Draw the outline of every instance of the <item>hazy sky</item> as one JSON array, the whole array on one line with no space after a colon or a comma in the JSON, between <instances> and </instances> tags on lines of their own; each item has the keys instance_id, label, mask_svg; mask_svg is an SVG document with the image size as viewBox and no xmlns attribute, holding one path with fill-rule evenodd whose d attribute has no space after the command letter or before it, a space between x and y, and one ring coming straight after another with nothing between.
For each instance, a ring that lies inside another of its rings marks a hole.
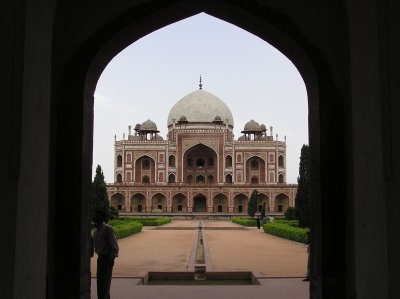
<instances>
[{"instance_id":1,"label":"hazy sky","mask_svg":"<svg viewBox=\"0 0 400 299\"><path fill-rule=\"evenodd\" d=\"M290 60L266 42L242 29L231 24L202 13L165 27L146 36L129 46L115 57L105 69L98 82L95 94L93 173L97 164L101 165L107 182L114 182L114 135L121 140L123 132L127 136L129 126L150 119L156 123L161 136L165 139L167 132L167 119L169 111L176 102L189 93L198 89L199 74L203 79L203 88L223 100L231 110L234 120L234 134L236 140L240 135L245 123L252 119L268 127L273 126L273 135L279 134L278 140L283 140L287 135L287 183L297 183L300 151L303 144L308 144L307 97L305 86L300 74Z\"/></svg>"}]
</instances>

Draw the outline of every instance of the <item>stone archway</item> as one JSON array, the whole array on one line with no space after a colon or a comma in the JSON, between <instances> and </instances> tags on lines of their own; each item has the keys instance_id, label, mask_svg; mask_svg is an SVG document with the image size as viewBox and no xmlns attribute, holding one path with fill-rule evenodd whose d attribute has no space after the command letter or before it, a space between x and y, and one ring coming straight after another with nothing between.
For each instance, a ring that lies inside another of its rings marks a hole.
<instances>
[{"instance_id":1,"label":"stone archway","mask_svg":"<svg viewBox=\"0 0 400 299\"><path fill-rule=\"evenodd\" d=\"M187 212L187 197L181 193L177 193L179 194L175 194L172 198L172 212L176 213L176 212L178 213L183 212L181 213Z\"/></svg>"},{"instance_id":2,"label":"stone archway","mask_svg":"<svg viewBox=\"0 0 400 299\"><path fill-rule=\"evenodd\" d=\"M155 213L159 213L166 212L167 208L167 200L165 195L160 193L156 193L152 198L151 212Z\"/></svg>"},{"instance_id":3,"label":"stone archway","mask_svg":"<svg viewBox=\"0 0 400 299\"><path fill-rule=\"evenodd\" d=\"M216 213L227 213L229 212L228 205L228 197L224 194L220 193L215 196L213 200L213 212Z\"/></svg>"},{"instance_id":4,"label":"stone archway","mask_svg":"<svg viewBox=\"0 0 400 299\"><path fill-rule=\"evenodd\" d=\"M241 193L239 194L237 194L234 198L234 213L247 214L247 210L249 198L245 194Z\"/></svg>"},{"instance_id":5,"label":"stone archway","mask_svg":"<svg viewBox=\"0 0 400 299\"><path fill-rule=\"evenodd\" d=\"M193 197L193 212L206 212L207 210L207 198L203 194L199 194Z\"/></svg>"},{"instance_id":6,"label":"stone archway","mask_svg":"<svg viewBox=\"0 0 400 299\"><path fill-rule=\"evenodd\" d=\"M136 212L141 213L146 211L146 198L143 194L139 193L135 194L131 197L131 212Z\"/></svg>"},{"instance_id":7,"label":"stone archway","mask_svg":"<svg viewBox=\"0 0 400 299\"><path fill-rule=\"evenodd\" d=\"M345 122L349 120L344 103L350 94L347 83L349 77L348 49L349 49L346 8L339 5L331 10L324 6L324 10L319 12L329 11L329 24L335 18L337 26L315 27L325 22L319 15L318 22L311 23L311 18L302 17L311 7L306 5L300 10L295 6L280 7L280 3L255 5L244 1L237 1L233 4L226 1L218 1L216 6L212 1L179 1L173 3L149 1L149 5L133 5L115 13L112 18L102 17L102 13L108 17L106 4L97 10L87 8L77 9L66 1L59 1L52 33L54 40L52 45L54 59L52 85L53 83L55 115L51 128L53 139L52 144L55 148L51 161L55 161L53 184L55 188L50 208L62 212L64 202L68 200L62 183L76 177L70 188L72 193L81 195L78 203L84 202L71 218L78 220L69 234L76 244L86 244L87 232L82 224L88 222L86 203L89 197L90 170L85 161L91 161L91 146L93 115L93 96L96 83L102 70L117 53L128 45L152 31L199 12L206 12L243 28L269 42L289 57L303 75L309 96L310 146L312 150L313 172L315 179L313 183L313 197L318 199L313 206L315 214L315 227L322 227L312 235L319 242L323 242L320 235L322 230L330 234L329 240L324 240L324 256L338 255L340 261L346 261L346 255L338 244L345 241L345 221L338 221L340 226L333 227L329 221L331 215L326 205L334 200L336 196L328 192L335 187L334 182L348 166L344 157L346 146ZM345 277L346 265L324 260L325 274L329 268L334 275L325 278L334 280L334 286L326 289L340 289L341 294L345 292L337 277ZM73 270L63 265L63 261L58 258L48 266L51 273L55 273L54 268L59 265L58 273L69 273ZM52 236L62 229L64 219L59 217L50 228L49 235ZM59 278L57 290L62 291L69 285L69 278ZM316 272L319 279L313 287L317 293L315 285L320 285L321 275L321 264L317 265ZM80 24L86 24L90 30L82 30L77 34L72 34ZM331 50L331 45L343 44L339 51ZM64 248L64 242L57 239L56 248ZM320 251L315 250L316 260L322 260ZM324 138L324 144L320 144L321 136L329 136L329 140ZM332 148L336 147L339 154L333 155ZM87 253L83 259L85 264L89 259ZM338 170L332 171L331 165L336 165ZM340 194L350 194L343 188ZM322 39L329 35L329 43ZM342 213L340 220L344 220L346 213ZM332 36L324 29L333 30ZM74 25L68 23L70 19L74 19ZM69 170L69 165L77 165ZM87 249L82 245L81 252ZM320 127L320 118L324 123ZM347 208L351 210L351 202ZM330 48L324 48L328 43ZM159 17L155 19L153 13Z\"/></svg>"},{"instance_id":8,"label":"stone archway","mask_svg":"<svg viewBox=\"0 0 400 299\"><path fill-rule=\"evenodd\" d=\"M124 210L125 208L125 197L123 194L119 193L116 193L112 195L110 199L110 206L115 208L120 211Z\"/></svg>"}]
</instances>

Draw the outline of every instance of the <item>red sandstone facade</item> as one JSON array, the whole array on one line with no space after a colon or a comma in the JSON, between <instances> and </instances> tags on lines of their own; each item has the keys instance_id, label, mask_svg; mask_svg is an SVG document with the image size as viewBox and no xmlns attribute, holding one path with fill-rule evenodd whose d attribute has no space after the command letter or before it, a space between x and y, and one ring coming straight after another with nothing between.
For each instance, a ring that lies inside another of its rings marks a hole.
<instances>
[{"instance_id":1,"label":"red sandstone facade","mask_svg":"<svg viewBox=\"0 0 400 299\"><path fill-rule=\"evenodd\" d=\"M273 140L272 127L268 136L266 127L252 120L247 123L238 140L234 140L232 115L226 105L212 94L200 89L183 98L172 109L169 115L167 141L159 136L156 124L149 120L135 126L135 134L131 133L130 126L127 140L115 140L115 182L107 186L108 193L112 206L125 213L168 213L177 214L188 213L247 214L247 205L251 193L255 188L259 193L259 208L266 203L268 213L281 214L294 205L294 201L297 190L297 184L286 184L286 142ZM200 107L196 107L196 103L205 103Z\"/></svg>"}]
</instances>

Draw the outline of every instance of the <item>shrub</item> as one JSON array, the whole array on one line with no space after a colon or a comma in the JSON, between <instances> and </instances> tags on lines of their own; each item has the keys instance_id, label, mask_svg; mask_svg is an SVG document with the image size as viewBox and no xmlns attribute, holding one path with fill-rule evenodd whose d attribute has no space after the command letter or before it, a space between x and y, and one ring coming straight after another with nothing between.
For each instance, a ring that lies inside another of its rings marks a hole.
<instances>
[{"instance_id":1,"label":"shrub","mask_svg":"<svg viewBox=\"0 0 400 299\"><path fill-rule=\"evenodd\" d=\"M256 219L244 218L232 218L231 222L236 223L245 226L253 227L257 226L257 224Z\"/></svg>"},{"instance_id":2,"label":"shrub","mask_svg":"<svg viewBox=\"0 0 400 299\"><path fill-rule=\"evenodd\" d=\"M295 220L297 219L296 210L294 207L290 207L286 210L285 215L285 219L288 220Z\"/></svg>"},{"instance_id":3,"label":"shrub","mask_svg":"<svg viewBox=\"0 0 400 299\"><path fill-rule=\"evenodd\" d=\"M144 226L160 226L171 222L171 219L167 217L163 217L159 218L126 218L140 223Z\"/></svg>"},{"instance_id":4,"label":"shrub","mask_svg":"<svg viewBox=\"0 0 400 299\"><path fill-rule=\"evenodd\" d=\"M136 221L134 221L124 218L126 219L118 219L110 220L109 223L113 228L117 238L118 239L124 238L128 236L142 231L142 224Z\"/></svg>"},{"instance_id":5,"label":"shrub","mask_svg":"<svg viewBox=\"0 0 400 299\"><path fill-rule=\"evenodd\" d=\"M309 232L309 229L307 228L294 227L284 223L280 222L276 222L272 223L268 223L264 225L263 226L264 232L283 238L294 241L299 242L306 244L308 244L308 239L307 232Z\"/></svg>"},{"instance_id":6,"label":"shrub","mask_svg":"<svg viewBox=\"0 0 400 299\"><path fill-rule=\"evenodd\" d=\"M276 219L275 222L277 223L286 224L293 227L299 227L298 222L298 220L292 220L280 219Z\"/></svg>"},{"instance_id":7,"label":"shrub","mask_svg":"<svg viewBox=\"0 0 400 299\"><path fill-rule=\"evenodd\" d=\"M119 214L118 209L114 208L116 207L111 206L109 210L110 218L110 219L114 219L119 218Z\"/></svg>"}]
</instances>

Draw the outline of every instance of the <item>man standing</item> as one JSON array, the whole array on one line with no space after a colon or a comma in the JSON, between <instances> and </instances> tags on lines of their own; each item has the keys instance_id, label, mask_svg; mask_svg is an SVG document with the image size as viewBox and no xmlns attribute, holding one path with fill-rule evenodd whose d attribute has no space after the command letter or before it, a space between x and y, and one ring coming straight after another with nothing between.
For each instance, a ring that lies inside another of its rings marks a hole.
<instances>
[{"instance_id":1,"label":"man standing","mask_svg":"<svg viewBox=\"0 0 400 299\"><path fill-rule=\"evenodd\" d=\"M97 211L95 216L96 230L94 234L95 251L98 255L97 264L97 289L98 299L110 299L110 290L112 274L112 269L114 264L114 260L118 255L119 249L116 237L114 231L110 225L106 224L107 216L104 211Z\"/></svg>"}]
</instances>

